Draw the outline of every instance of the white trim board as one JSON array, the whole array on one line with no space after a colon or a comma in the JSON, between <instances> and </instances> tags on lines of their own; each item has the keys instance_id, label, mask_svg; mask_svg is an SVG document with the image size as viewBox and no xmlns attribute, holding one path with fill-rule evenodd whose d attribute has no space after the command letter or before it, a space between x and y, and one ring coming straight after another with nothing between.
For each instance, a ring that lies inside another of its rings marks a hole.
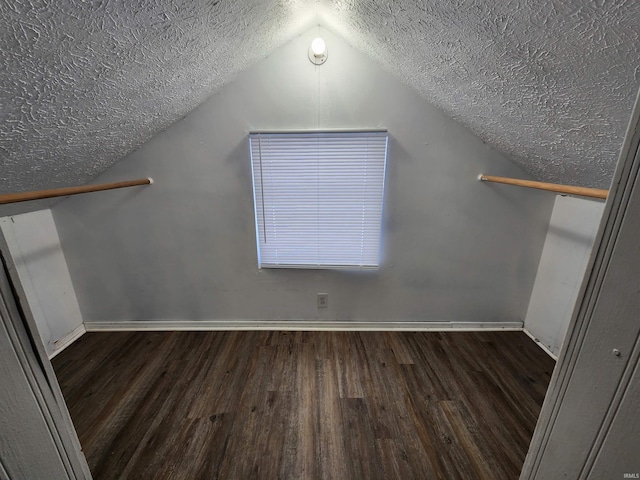
<instances>
[{"instance_id":1,"label":"white trim board","mask_svg":"<svg viewBox=\"0 0 640 480\"><path fill-rule=\"evenodd\" d=\"M547 347L538 339L531 333L525 328L521 330L528 336L546 353L552 358L556 361L558 360L558 356L552 353L552 351Z\"/></svg>"},{"instance_id":2,"label":"white trim board","mask_svg":"<svg viewBox=\"0 0 640 480\"><path fill-rule=\"evenodd\" d=\"M48 356L50 360L60 353L83 335L85 334L87 330L84 325L80 325L67 335L64 337L54 342L55 348Z\"/></svg>"},{"instance_id":3,"label":"white trim board","mask_svg":"<svg viewBox=\"0 0 640 480\"><path fill-rule=\"evenodd\" d=\"M398 322L344 321L326 320L293 320L289 321L259 320L208 320L198 321L176 320L156 321L95 322L85 322L86 332L111 331L217 331L240 330L274 330L297 331L479 331L483 330L504 331L523 331L523 322L449 322L445 321L427 322L410 321Z\"/></svg>"}]
</instances>

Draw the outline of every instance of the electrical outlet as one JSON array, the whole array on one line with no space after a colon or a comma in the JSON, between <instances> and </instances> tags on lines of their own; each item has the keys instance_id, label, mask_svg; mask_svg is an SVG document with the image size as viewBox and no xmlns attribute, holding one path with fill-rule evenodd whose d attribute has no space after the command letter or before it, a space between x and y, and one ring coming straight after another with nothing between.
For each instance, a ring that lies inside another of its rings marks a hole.
<instances>
[{"instance_id":1,"label":"electrical outlet","mask_svg":"<svg viewBox=\"0 0 640 480\"><path fill-rule=\"evenodd\" d=\"M328 306L328 294L326 293L318 293L317 296L317 307L320 308L327 308Z\"/></svg>"}]
</instances>

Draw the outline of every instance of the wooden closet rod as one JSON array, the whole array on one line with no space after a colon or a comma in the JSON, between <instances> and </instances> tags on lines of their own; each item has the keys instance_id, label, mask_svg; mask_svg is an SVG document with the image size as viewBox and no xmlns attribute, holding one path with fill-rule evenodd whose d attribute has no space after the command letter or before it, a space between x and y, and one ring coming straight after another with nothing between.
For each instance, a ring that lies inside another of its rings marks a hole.
<instances>
[{"instance_id":1,"label":"wooden closet rod","mask_svg":"<svg viewBox=\"0 0 640 480\"><path fill-rule=\"evenodd\" d=\"M608 194L608 190L564 185L517 179L496 176L480 175L479 180L484 181L533 188L567 194L583 196L602 199L606 199Z\"/></svg>"},{"instance_id":2,"label":"wooden closet rod","mask_svg":"<svg viewBox=\"0 0 640 480\"><path fill-rule=\"evenodd\" d=\"M0 194L0 204L4 204L64 196L108 190L150 184L154 182L151 178L141 179L103 184L61 188L28 192L5 194Z\"/></svg>"}]
</instances>

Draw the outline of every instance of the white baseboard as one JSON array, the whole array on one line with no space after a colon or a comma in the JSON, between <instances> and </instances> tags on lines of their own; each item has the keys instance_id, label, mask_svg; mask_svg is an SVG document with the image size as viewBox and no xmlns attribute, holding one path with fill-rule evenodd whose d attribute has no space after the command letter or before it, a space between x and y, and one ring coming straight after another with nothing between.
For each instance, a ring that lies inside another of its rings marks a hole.
<instances>
[{"instance_id":1,"label":"white baseboard","mask_svg":"<svg viewBox=\"0 0 640 480\"><path fill-rule=\"evenodd\" d=\"M209 320L197 321L175 320L157 321L92 322L85 322L85 327L87 332L108 331L218 331L241 330L275 330L298 331L475 331L484 330L507 331L523 331L523 322L422 322L414 321L394 322L315 320L275 321L269 320Z\"/></svg>"},{"instance_id":2,"label":"white baseboard","mask_svg":"<svg viewBox=\"0 0 640 480\"><path fill-rule=\"evenodd\" d=\"M526 334L546 353L552 358L556 361L558 360L558 356L556 355L538 339L531 333L528 330L524 328L521 330Z\"/></svg>"},{"instance_id":3,"label":"white baseboard","mask_svg":"<svg viewBox=\"0 0 640 480\"><path fill-rule=\"evenodd\" d=\"M53 351L49 355L49 359L53 358L69 346L75 341L83 335L87 331L84 324L74 329L73 331L64 337L54 342L55 347Z\"/></svg>"}]
</instances>

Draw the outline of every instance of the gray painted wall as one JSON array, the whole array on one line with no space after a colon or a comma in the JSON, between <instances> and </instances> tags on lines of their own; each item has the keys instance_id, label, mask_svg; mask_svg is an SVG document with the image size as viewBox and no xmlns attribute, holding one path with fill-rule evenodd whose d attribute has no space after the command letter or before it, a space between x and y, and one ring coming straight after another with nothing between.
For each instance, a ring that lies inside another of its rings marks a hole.
<instances>
[{"instance_id":1,"label":"gray painted wall","mask_svg":"<svg viewBox=\"0 0 640 480\"><path fill-rule=\"evenodd\" d=\"M48 355L51 357L60 351L71 341L84 332L83 321L50 209L33 212L0 219L0 225L15 264L29 304Z\"/></svg>"},{"instance_id":2,"label":"gray painted wall","mask_svg":"<svg viewBox=\"0 0 640 480\"><path fill-rule=\"evenodd\" d=\"M554 355L558 355L567 331L587 266L604 207L604 202L569 197L557 196L555 202L543 251L541 257L536 278L525 321L525 328L549 349Z\"/></svg>"},{"instance_id":3,"label":"gray painted wall","mask_svg":"<svg viewBox=\"0 0 640 480\"><path fill-rule=\"evenodd\" d=\"M242 319L307 320L328 319L378 321L511 321L524 319L553 203L553 195L526 189L481 183L476 178L481 173L528 178L523 171L457 123L421 99L419 95L329 31L316 26L243 73L197 109L108 170L96 182L153 176L154 186L72 197L54 206L53 213L85 322L140 320L185 320ZM257 269L248 134L249 130L340 128L388 128L390 137L383 244L383 267L376 273ZM307 57L308 44L320 33L326 39L330 58L323 66L312 66ZM316 309L316 293L329 293L329 309Z\"/></svg>"}]
</instances>

